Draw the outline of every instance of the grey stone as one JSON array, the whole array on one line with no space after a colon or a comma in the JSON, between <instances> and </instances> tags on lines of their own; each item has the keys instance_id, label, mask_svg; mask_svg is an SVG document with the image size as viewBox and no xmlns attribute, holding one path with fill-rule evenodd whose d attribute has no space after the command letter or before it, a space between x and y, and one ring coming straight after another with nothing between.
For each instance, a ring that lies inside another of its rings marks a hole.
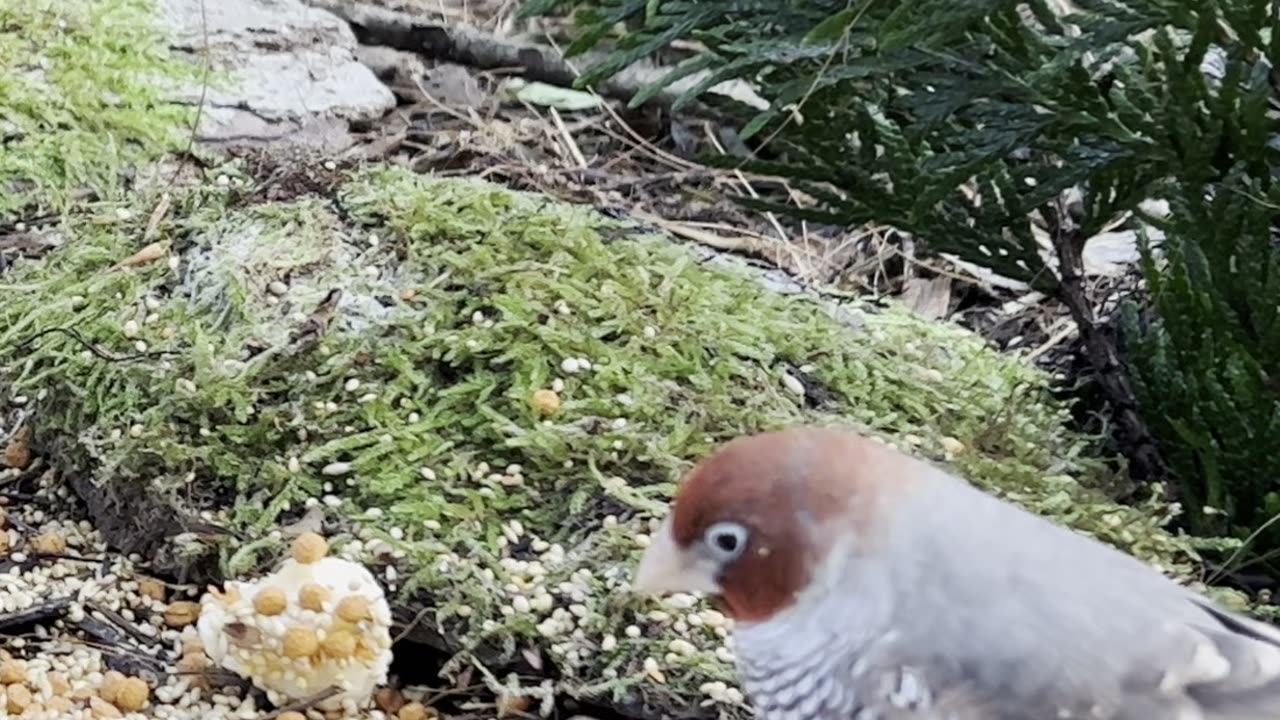
<instances>
[{"instance_id":1,"label":"grey stone","mask_svg":"<svg viewBox=\"0 0 1280 720\"><path fill-rule=\"evenodd\" d=\"M348 25L331 13L305 5L297 0L160 0L161 23L171 32L173 49L188 54L196 64L208 63L212 71L209 84L195 83L172 90L175 101L203 105L197 140L212 144L298 144L333 152L351 145L350 122L374 120L395 106L395 97L368 68L355 58L356 40Z\"/></svg>"}]
</instances>

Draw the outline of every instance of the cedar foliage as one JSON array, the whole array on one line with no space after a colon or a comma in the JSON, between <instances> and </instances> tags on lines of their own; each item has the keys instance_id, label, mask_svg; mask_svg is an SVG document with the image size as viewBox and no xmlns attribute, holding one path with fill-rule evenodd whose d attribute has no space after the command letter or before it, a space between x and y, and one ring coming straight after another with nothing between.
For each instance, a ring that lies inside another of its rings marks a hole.
<instances>
[{"instance_id":1,"label":"cedar foliage","mask_svg":"<svg viewBox=\"0 0 1280 720\"><path fill-rule=\"evenodd\" d=\"M1163 233L1158 255L1144 245L1144 273L1151 299L1122 313L1126 352L1122 364L1106 352L1090 353L1098 373L1119 375L1112 400L1137 397L1137 415L1181 491L1191 525L1197 532L1249 534L1280 513L1280 272L1275 235L1280 147L1275 99L1280 77L1265 58L1280 58L1279 10L1271 0L1080 0L1067 9L1045 0L803 0L532 0L526 15L573 7L581 30L569 53L580 53L611 37L620 22L639 29L619 37L610 58L582 77L586 86L681 39L699 40L707 50L683 62L633 105L674 80L702 70L710 75L678 99L677 110L722 80L746 79L771 105L764 113L739 107L743 138L757 149L750 160L708 158L708 162L782 176L818 200L818 207L800 210L779 201L743 199L744 203L807 219L848 225L874 221L911 233L931 251L955 254L1067 300L1079 323L1092 324L1091 312L1072 287L1083 242L1128 213ZM1255 551L1280 553L1280 532L1264 530ZM1152 215L1150 198L1168 202L1168 216ZM1047 252L1036 239L1036 225L1055 249Z\"/></svg>"}]
</instances>

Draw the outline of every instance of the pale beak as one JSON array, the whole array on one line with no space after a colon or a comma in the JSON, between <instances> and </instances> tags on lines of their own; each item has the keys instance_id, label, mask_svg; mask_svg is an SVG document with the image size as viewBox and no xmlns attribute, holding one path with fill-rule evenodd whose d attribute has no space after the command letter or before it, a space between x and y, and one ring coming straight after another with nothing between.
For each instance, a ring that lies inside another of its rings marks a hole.
<instances>
[{"instance_id":1,"label":"pale beak","mask_svg":"<svg viewBox=\"0 0 1280 720\"><path fill-rule=\"evenodd\" d=\"M657 532L652 535L650 544L643 555L634 575L632 586L633 592L660 594L678 592L691 593L695 592L720 593L720 588L714 577L716 570L714 564L683 550L676 544L671 526L671 518L669 514L662 522Z\"/></svg>"}]
</instances>

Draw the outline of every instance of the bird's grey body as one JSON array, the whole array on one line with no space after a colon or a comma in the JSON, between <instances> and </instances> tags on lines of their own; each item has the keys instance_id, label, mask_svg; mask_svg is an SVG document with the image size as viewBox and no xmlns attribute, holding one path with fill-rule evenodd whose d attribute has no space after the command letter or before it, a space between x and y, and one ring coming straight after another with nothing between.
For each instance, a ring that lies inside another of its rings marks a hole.
<instances>
[{"instance_id":1,"label":"bird's grey body","mask_svg":"<svg viewBox=\"0 0 1280 720\"><path fill-rule=\"evenodd\" d=\"M838 540L792 606L761 622L739 624L734 633L743 684L765 720L1244 720L1280 719L1280 633L1274 627L1225 612L1134 558L994 498L931 465L915 460L910 488L894 495L893 514L911 518L911 522L885 522L867 536Z\"/></svg>"}]
</instances>

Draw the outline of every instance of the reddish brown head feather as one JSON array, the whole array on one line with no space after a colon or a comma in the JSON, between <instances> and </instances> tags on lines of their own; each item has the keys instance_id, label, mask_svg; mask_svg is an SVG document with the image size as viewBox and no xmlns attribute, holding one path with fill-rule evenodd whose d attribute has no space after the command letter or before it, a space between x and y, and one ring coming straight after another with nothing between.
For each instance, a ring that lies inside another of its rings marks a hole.
<instances>
[{"instance_id":1,"label":"reddish brown head feather","mask_svg":"<svg viewBox=\"0 0 1280 720\"><path fill-rule=\"evenodd\" d=\"M836 430L806 428L753 435L730 441L700 463L687 477L675 499L672 528L676 543L684 550L702 539L707 529L717 522L730 521L744 525L751 533L747 548L718 578L723 592L717 600L726 613L740 621L760 621L787 607L806 585L830 544L833 532L855 532L862 542L874 537L882 498L908 478L884 476L902 474L899 457L886 447L855 434Z\"/></svg>"}]
</instances>

